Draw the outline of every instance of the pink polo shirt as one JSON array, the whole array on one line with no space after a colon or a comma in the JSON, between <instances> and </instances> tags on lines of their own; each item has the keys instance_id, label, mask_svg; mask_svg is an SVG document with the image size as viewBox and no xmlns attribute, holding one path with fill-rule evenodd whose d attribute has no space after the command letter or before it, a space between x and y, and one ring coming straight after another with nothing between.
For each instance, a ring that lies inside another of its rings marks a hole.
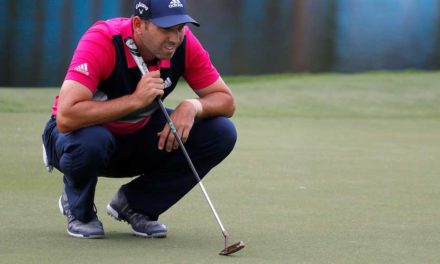
<instances>
[{"instance_id":1,"label":"pink polo shirt","mask_svg":"<svg viewBox=\"0 0 440 264\"><path fill-rule=\"evenodd\" d=\"M123 39L133 35L131 18L117 18L95 23L81 38L75 51L65 79L77 81L90 89L93 94L97 93L97 88L100 81L107 79L113 71L116 63L116 50L111 38L115 35L121 35ZM219 77L219 73L212 64L208 53L203 47L187 26L183 31L186 37L185 54L185 68L183 77L190 87L195 90L202 89L214 83ZM127 134L135 132L140 129L148 122L149 117L137 123L111 122L106 125L113 134ZM159 70L162 68L170 68L170 60L162 60L156 65L148 67L150 71ZM127 47L125 47L125 52L128 68L138 67L137 66ZM52 114L56 115L57 111L58 95L52 108Z\"/></svg>"}]
</instances>

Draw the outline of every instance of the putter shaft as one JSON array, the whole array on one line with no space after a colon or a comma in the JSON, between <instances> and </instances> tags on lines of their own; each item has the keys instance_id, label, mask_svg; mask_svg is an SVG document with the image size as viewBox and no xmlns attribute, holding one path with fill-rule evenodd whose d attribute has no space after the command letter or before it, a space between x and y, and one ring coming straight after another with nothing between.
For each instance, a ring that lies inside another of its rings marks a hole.
<instances>
[{"instance_id":1,"label":"putter shaft","mask_svg":"<svg viewBox=\"0 0 440 264\"><path fill-rule=\"evenodd\" d=\"M213 213L218 223L225 238L225 248L226 246L229 235L222 223L215 208L210 199L198 173L193 164L180 137L177 132L171 119L161 99L160 98L156 98L156 100L164 115L170 127L172 132L176 139L194 175Z\"/></svg>"}]
</instances>

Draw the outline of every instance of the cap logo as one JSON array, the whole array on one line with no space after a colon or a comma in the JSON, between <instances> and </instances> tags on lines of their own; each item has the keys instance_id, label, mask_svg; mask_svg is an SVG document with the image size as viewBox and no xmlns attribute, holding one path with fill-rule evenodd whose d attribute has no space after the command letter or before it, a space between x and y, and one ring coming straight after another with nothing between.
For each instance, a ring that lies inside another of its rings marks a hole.
<instances>
[{"instance_id":1,"label":"cap logo","mask_svg":"<svg viewBox=\"0 0 440 264\"><path fill-rule=\"evenodd\" d=\"M149 7L148 9L148 6L141 2L138 2L138 5L137 3L135 9L139 11L138 12L142 15L144 11L148 11Z\"/></svg>"},{"instance_id":2,"label":"cap logo","mask_svg":"<svg viewBox=\"0 0 440 264\"><path fill-rule=\"evenodd\" d=\"M183 4L179 1L181 0L172 0L169 5L168 7L171 8L183 8Z\"/></svg>"}]
</instances>

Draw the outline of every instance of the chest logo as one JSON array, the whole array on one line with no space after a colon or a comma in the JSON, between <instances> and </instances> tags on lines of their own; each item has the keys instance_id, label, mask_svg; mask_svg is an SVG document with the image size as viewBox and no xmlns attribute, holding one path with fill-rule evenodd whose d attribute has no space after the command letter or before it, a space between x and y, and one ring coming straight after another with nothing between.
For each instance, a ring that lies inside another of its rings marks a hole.
<instances>
[{"instance_id":1,"label":"chest logo","mask_svg":"<svg viewBox=\"0 0 440 264\"><path fill-rule=\"evenodd\" d=\"M172 87L172 82L170 78L168 77L164 82L164 88L166 89L170 87L171 85Z\"/></svg>"}]
</instances>

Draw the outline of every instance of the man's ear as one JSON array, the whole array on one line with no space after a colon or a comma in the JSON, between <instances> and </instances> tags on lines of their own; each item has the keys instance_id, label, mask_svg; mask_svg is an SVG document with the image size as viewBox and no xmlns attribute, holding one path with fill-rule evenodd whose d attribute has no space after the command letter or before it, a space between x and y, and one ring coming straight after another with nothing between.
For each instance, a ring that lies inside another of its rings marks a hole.
<instances>
[{"instance_id":1,"label":"man's ear","mask_svg":"<svg viewBox=\"0 0 440 264\"><path fill-rule=\"evenodd\" d=\"M133 32L137 34L141 33L142 25L143 27L144 22L140 17L136 16L134 16L133 19Z\"/></svg>"}]
</instances>

